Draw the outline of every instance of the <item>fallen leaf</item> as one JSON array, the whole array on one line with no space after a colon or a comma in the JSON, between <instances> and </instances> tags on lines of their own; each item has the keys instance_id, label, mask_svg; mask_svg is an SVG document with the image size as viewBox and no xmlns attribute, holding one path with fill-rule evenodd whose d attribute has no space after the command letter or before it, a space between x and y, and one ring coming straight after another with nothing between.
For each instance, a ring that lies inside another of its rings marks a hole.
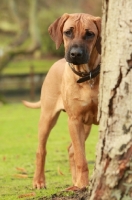
<instances>
[{"instance_id":1,"label":"fallen leaf","mask_svg":"<svg viewBox=\"0 0 132 200\"><path fill-rule=\"evenodd\" d=\"M26 173L26 170L24 168L16 167L16 170Z\"/></svg>"},{"instance_id":2,"label":"fallen leaf","mask_svg":"<svg viewBox=\"0 0 132 200\"><path fill-rule=\"evenodd\" d=\"M20 155L17 155L16 158L19 159L20 157Z\"/></svg>"},{"instance_id":3,"label":"fallen leaf","mask_svg":"<svg viewBox=\"0 0 132 200\"><path fill-rule=\"evenodd\" d=\"M58 171L57 169L59 175L65 176L64 175L60 169L59 165L58 167Z\"/></svg>"},{"instance_id":4,"label":"fallen leaf","mask_svg":"<svg viewBox=\"0 0 132 200\"><path fill-rule=\"evenodd\" d=\"M18 198L19 198L32 197L36 195L33 191L32 193L23 194L18 196Z\"/></svg>"},{"instance_id":5,"label":"fallen leaf","mask_svg":"<svg viewBox=\"0 0 132 200\"><path fill-rule=\"evenodd\" d=\"M4 155L3 157L3 161L6 161L6 157Z\"/></svg>"},{"instance_id":6,"label":"fallen leaf","mask_svg":"<svg viewBox=\"0 0 132 200\"><path fill-rule=\"evenodd\" d=\"M28 178L28 175L24 174L15 174L14 176L18 178Z\"/></svg>"}]
</instances>

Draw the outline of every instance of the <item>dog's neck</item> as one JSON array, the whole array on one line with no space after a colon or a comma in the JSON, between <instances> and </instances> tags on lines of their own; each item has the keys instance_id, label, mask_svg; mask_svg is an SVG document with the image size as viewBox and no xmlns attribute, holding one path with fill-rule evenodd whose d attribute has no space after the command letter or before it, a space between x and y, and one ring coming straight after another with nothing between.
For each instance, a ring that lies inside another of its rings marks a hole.
<instances>
[{"instance_id":1,"label":"dog's neck","mask_svg":"<svg viewBox=\"0 0 132 200\"><path fill-rule=\"evenodd\" d=\"M100 64L101 60L101 56L98 52L96 48L94 48L90 56L90 61L89 59L88 65L90 69L90 71L94 69Z\"/></svg>"},{"instance_id":2,"label":"dog's neck","mask_svg":"<svg viewBox=\"0 0 132 200\"><path fill-rule=\"evenodd\" d=\"M94 69L88 72L87 71L87 70L86 71L84 67L82 72L82 70L80 71L81 70L77 70L75 68L76 66L77 68L78 69L78 66L77 65L73 65L69 63L69 65L71 69L74 73L76 75L80 77L82 77L77 80L77 83L82 83L88 81L89 81L90 85L93 86L95 82L95 78L99 75L100 71L100 64L98 64L98 66ZM87 69L87 65L85 65L86 69ZM82 66L80 67L82 68Z\"/></svg>"}]
</instances>

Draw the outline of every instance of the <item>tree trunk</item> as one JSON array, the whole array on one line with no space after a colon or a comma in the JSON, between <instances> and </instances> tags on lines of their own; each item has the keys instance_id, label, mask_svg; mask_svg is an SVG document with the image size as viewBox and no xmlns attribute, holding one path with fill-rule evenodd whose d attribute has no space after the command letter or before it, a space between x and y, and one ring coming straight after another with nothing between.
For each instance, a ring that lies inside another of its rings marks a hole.
<instances>
[{"instance_id":1,"label":"tree trunk","mask_svg":"<svg viewBox=\"0 0 132 200\"><path fill-rule=\"evenodd\" d=\"M97 156L95 169L94 174L92 180L90 194L90 200L132 200L132 0L104 0L103 3L102 34L102 56L101 75L98 114L98 118L100 122L99 134L99 140L97 148Z\"/></svg>"}]
</instances>

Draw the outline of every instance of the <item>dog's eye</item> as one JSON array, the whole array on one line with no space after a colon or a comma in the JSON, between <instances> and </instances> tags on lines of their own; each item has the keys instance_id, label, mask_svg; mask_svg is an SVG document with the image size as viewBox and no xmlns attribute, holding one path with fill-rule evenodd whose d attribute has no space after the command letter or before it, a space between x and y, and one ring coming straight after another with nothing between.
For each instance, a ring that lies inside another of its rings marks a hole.
<instances>
[{"instance_id":1,"label":"dog's eye","mask_svg":"<svg viewBox=\"0 0 132 200\"><path fill-rule=\"evenodd\" d=\"M94 37L96 35L94 33L87 30L85 34L84 39L89 39Z\"/></svg>"},{"instance_id":2,"label":"dog's eye","mask_svg":"<svg viewBox=\"0 0 132 200\"><path fill-rule=\"evenodd\" d=\"M70 29L64 32L64 34L68 37L72 37L73 33L72 29Z\"/></svg>"}]
</instances>

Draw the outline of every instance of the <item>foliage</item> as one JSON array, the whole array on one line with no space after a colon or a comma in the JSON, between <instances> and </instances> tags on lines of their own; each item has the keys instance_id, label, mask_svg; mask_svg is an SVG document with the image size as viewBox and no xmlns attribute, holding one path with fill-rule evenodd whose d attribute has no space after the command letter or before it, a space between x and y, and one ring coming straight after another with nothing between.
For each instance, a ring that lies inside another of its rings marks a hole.
<instances>
[{"instance_id":1,"label":"foliage","mask_svg":"<svg viewBox=\"0 0 132 200\"><path fill-rule=\"evenodd\" d=\"M94 0L94 4L92 0L83 0L71 1L61 0L61 5L59 0L54 1L52 0L47 1L41 0L22 0L24 1L16 0L9 0L8 1L1 0L0 15L0 36L2 40L0 44L0 74L5 67L16 57L20 55L25 55L23 56L30 55L34 56L34 53L39 50L41 55L52 55L62 57L64 54L64 49L62 46L57 52L54 43L51 39L48 33L48 28L50 24L64 13L87 12L85 13L100 15L101 5L101 0Z\"/></svg>"},{"instance_id":2,"label":"foliage","mask_svg":"<svg viewBox=\"0 0 132 200\"><path fill-rule=\"evenodd\" d=\"M19 197L23 197L27 195L27 200L29 195L34 199L38 199L45 196L51 198L52 195L62 191L67 187L71 185L71 176L69 170L68 157L67 152L67 148L69 144L70 138L68 132L67 121L67 117L65 113L62 113L56 126L52 131L48 141L47 148L46 172L47 184L47 189L38 191L32 189L32 181L35 163L35 153L37 146L37 129L40 110L30 110L26 108L20 104L10 104L0 107L1 112L0 119L0 150L1 148L0 155L1 164L0 167L0 199L9 200L15 200ZM90 173L92 172L94 160L95 160L95 147L97 139L97 126L93 126L92 132L87 141L86 146L86 150L87 156L89 163ZM69 195L69 192L64 195Z\"/></svg>"},{"instance_id":3,"label":"foliage","mask_svg":"<svg viewBox=\"0 0 132 200\"><path fill-rule=\"evenodd\" d=\"M41 43L43 53L51 53L55 55L62 55L63 53L63 48L57 51L55 50L55 46L51 39L50 38L47 31L48 27L55 19L59 17L64 13L84 12L89 13L95 15L100 15L101 11L101 0L95 0L94 2L91 0L86 0L68 1L64 0L60 2L59 0L54 1L52 0L47 1L41 0L37 1L36 2L36 11L35 18L37 18L37 23L36 25L39 30L42 44ZM30 23L36 23L36 22L31 20L30 18L31 14L31 8L33 0L22 0L24 1L16 0L9 0L9 1L8 5L7 2L2 0L1 3L1 9L0 7L1 15L1 23L0 27L1 31L0 35L4 33L6 37L6 33L13 33L13 29L15 34L11 35L12 39L12 42L16 40L18 36L18 34L24 30L29 29L27 28L31 29L30 25L32 24ZM30 29L29 31L30 38L31 40L32 34ZM35 35L33 32L33 36L35 39ZM11 5L13 4L14 6Z\"/></svg>"}]
</instances>

